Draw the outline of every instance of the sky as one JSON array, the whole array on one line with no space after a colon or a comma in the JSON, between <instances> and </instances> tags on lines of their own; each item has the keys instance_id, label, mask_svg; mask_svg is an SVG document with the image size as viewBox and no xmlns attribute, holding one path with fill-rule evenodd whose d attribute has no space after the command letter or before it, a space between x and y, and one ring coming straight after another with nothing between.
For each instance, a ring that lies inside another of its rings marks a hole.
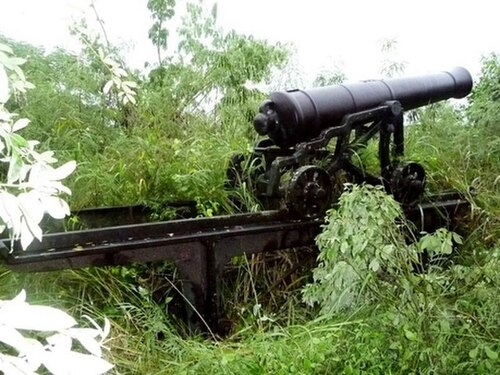
<instances>
[{"instance_id":1,"label":"sky","mask_svg":"<svg viewBox=\"0 0 500 375\"><path fill-rule=\"evenodd\" d=\"M306 84L321 71L342 70L350 81L379 78L381 68L386 58L405 63L405 74L418 74L446 70L456 66L465 66L476 78L479 72L481 56L494 52L500 53L500 1L496 0L376 0L310 0L304 1L282 0L218 0L218 24L226 30L234 29L239 32L272 42L292 43L296 51L294 61L304 76ZM73 49L78 45L68 31L69 25L87 13L91 25L95 18L89 6L91 0L0 0L0 32L10 37L50 48L57 46ZM147 0L93 0L112 43L125 48L127 61L136 68L141 68L145 61L155 62L155 50L147 38L147 32L152 22L146 6ZM381 42L389 39L397 40L395 50L388 55L381 52ZM183 9L186 0L177 0L179 9ZM205 0L204 4L209 6L214 2Z\"/></svg>"}]
</instances>

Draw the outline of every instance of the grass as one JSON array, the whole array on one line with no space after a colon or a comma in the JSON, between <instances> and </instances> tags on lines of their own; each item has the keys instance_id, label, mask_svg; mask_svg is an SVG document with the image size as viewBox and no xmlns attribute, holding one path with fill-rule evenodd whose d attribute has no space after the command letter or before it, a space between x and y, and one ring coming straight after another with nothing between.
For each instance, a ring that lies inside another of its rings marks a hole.
<instances>
[{"instance_id":1,"label":"grass","mask_svg":"<svg viewBox=\"0 0 500 375\"><path fill-rule=\"evenodd\" d=\"M306 318L312 312L304 313L304 307L298 306L285 322L246 320L246 325L226 339L217 341L197 336L186 337L178 333L165 311L165 307L154 302L148 293L142 293L129 282L125 282L121 273L102 270L65 271L57 273L28 275L24 277L3 273L1 277L2 287L11 290L26 288L31 300L68 308L73 315L88 314L99 319L106 316L112 321L112 337L106 344L110 349L109 358L116 366L116 373L129 374L261 374L274 373L278 374L387 373L493 373L499 366L494 353L498 353L498 335L499 301L490 297L498 292L498 249L496 259L492 258L489 263L474 266L474 272L456 276L455 289L437 294L432 302L435 306L432 312L418 317L408 316L397 321L393 305L361 306L354 311L341 313L333 317ZM425 337L419 333L425 323L429 337Z\"/></svg>"},{"instance_id":2,"label":"grass","mask_svg":"<svg viewBox=\"0 0 500 375\"><path fill-rule=\"evenodd\" d=\"M431 190L440 191L449 189L458 191L474 205L471 219L475 221L473 228L481 228L488 247L500 240L500 186L499 182L500 170L500 137L494 135L494 130L480 124L476 126L466 123L455 109L449 106L441 106L440 115L423 113L420 123L412 128L407 139L407 154L408 159L421 162L429 175L428 181ZM439 120L435 121L436 115Z\"/></svg>"}]
</instances>

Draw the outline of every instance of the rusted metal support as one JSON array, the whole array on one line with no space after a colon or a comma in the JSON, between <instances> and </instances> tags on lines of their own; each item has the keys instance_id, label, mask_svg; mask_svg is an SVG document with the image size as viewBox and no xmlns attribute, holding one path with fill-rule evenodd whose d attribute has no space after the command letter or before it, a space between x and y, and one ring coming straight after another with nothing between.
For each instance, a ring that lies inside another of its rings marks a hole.
<instances>
[{"instance_id":1,"label":"rusted metal support","mask_svg":"<svg viewBox=\"0 0 500 375\"><path fill-rule=\"evenodd\" d=\"M46 271L93 266L125 265L138 262L147 262L170 261L177 267L183 283L183 291L186 298L198 311L188 313L188 323L202 326L199 316L215 328L221 315L219 292L219 277L225 264L234 256L312 245L319 229L320 221L302 221L291 219L285 211L267 211L255 214L246 214L196 219L188 219L146 224L129 225L81 231L47 234L41 242L34 243L24 252L16 245L11 253L7 247L1 249L10 269L23 272Z\"/></svg>"},{"instance_id":2,"label":"rusted metal support","mask_svg":"<svg viewBox=\"0 0 500 375\"><path fill-rule=\"evenodd\" d=\"M291 217L287 211L266 211L261 213L178 220L156 223L129 225L70 232L47 234L42 241L34 243L24 252L17 245L10 251L7 240L1 252L11 270L23 272L46 271L94 266L126 265L131 263L169 261L178 268L183 287L184 296L194 308L196 312L187 307L187 318L189 326L203 329L206 322L214 331L223 315L220 292L220 277L224 267L233 257L244 254L253 254L314 245L314 239L319 232L322 220L298 220ZM448 194L418 205L406 211L407 217L413 221L418 229L429 231L441 226L449 226L458 212L469 204L455 194Z\"/></svg>"}]
</instances>

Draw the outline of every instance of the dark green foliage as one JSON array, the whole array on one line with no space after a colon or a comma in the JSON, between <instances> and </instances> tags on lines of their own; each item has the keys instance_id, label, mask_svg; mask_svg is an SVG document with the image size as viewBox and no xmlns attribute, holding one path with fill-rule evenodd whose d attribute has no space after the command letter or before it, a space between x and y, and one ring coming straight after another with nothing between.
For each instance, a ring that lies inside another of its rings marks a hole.
<instances>
[{"instance_id":1,"label":"dark green foliage","mask_svg":"<svg viewBox=\"0 0 500 375\"><path fill-rule=\"evenodd\" d=\"M20 98L17 102L11 103L11 110L30 118L34 125L26 129L28 137L45 141L49 138L54 138L51 133L60 123L68 121L73 123L86 124L94 122L96 118L104 117L106 108L100 94L101 84L96 78L96 73L80 62L77 57L62 50L57 50L47 55L42 49L19 43L11 44L17 56L29 57L27 62L24 66L25 73L29 80L36 86L36 90L31 90L25 98Z\"/></svg>"},{"instance_id":2,"label":"dark green foliage","mask_svg":"<svg viewBox=\"0 0 500 375\"><path fill-rule=\"evenodd\" d=\"M491 120L491 125L466 123L461 114L451 106L443 106L431 108L422 111L418 122L407 128L407 140L406 155L408 159L422 163L428 174L428 182L429 190L436 192L447 190L457 190L473 203L473 210L470 216L472 229L479 226L489 244L493 243L500 238L500 180L499 176L500 164L500 133L491 132L495 125L500 123L500 113L497 114L495 121ZM490 112L487 108L484 112L487 116ZM491 106L496 107L497 103L491 102Z\"/></svg>"},{"instance_id":3,"label":"dark green foliage","mask_svg":"<svg viewBox=\"0 0 500 375\"><path fill-rule=\"evenodd\" d=\"M498 322L500 318L498 297L494 300L478 297L483 293L491 293L500 286L500 279L497 271L500 247L495 247L483 255L475 254L476 263L470 264L464 247L462 257L456 256L451 263L437 260L452 253L452 242L461 243L459 236L441 229L432 235L426 235L416 243L407 243L401 227L401 210L391 197L372 187L353 187L351 192L342 195L338 209L329 211L327 224L317 240L320 251L318 267L314 271L314 284L309 284L303 293L307 303L320 303L322 314L338 319L350 313L361 323L339 333L341 340L348 340L346 353L337 354L336 363L345 371L364 371L378 373L415 371L419 373L436 373L490 372L497 367L498 349ZM430 257L439 257L418 272L414 270L424 249Z\"/></svg>"},{"instance_id":4,"label":"dark green foliage","mask_svg":"<svg viewBox=\"0 0 500 375\"><path fill-rule=\"evenodd\" d=\"M313 87L320 87L324 86L340 84L344 82L347 78L345 74L343 72L339 71L325 71L317 75L313 82Z\"/></svg>"},{"instance_id":5,"label":"dark green foliage","mask_svg":"<svg viewBox=\"0 0 500 375\"><path fill-rule=\"evenodd\" d=\"M480 126L484 126L489 128L490 134L496 135L500 134L500 55L496 54L492 54L483 58L483 62L480 79L475 85L471 97L471 104L467 111L467 114L472 122Z\"/></svg>"}]
</instances>

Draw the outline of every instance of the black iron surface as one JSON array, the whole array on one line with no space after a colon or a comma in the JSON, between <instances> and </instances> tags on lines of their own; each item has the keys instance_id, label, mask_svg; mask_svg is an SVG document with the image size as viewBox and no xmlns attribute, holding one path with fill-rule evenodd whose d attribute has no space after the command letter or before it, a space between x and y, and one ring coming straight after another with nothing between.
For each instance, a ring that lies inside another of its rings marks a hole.
<instances>
[{"instance_id":1,"label":"black iron surface","mask_svg":"<svg viewBox=\"0 0 500 375\"><path fill-rule=\"evenodd\" d=\"M321 87L304 90L294 90L275 92L260 106L260 112L255 118L254 125L257 132L262 135L266 135L280 147L287 148L315 137L323 130L328 127L338 126L345 115L362 111L373 108L387 101L400 101L405 111L450 98L464 98L472 89L472 77L466 69L458 67L445 72L412 77L398 78L383 80L373 80L357 83Z\"/></svg>"}]
</instances>

